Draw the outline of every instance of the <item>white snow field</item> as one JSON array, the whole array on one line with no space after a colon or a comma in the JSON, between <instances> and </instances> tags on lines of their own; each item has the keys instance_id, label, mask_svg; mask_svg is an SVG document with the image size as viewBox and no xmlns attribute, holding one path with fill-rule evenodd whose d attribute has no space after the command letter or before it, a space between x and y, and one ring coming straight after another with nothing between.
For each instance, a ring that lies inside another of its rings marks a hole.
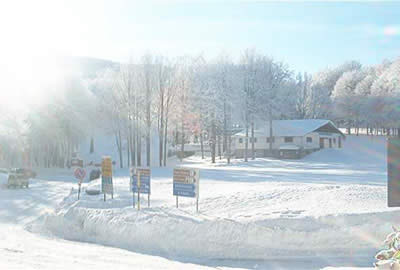
<instances>
[{"instance_id":1,"label":"white snow field","mask_svg":"<svg viewBox=\"0 0 400 270\"><path fill-rule=\"evenodd\" d=\"M46 236L31 233L27 230L35 220L47 212L53 212L62 198L68 195L72 187L73 182L61 182L34 180L29 189L10 190L0 189L0 269L8 270L17 269L21 270L32 269L66 270L77 269L191 269L216 269L211 267L173 261L166 258L135 253L120 249L78 242L67 241L50 235ZM4 175L0 175L0 179L4 180ZM228 269L222 267L219 269Z\"/></svg>"},{"instance_id":2,"label":"white snow field","mask_svg":"<svg viewBox=\"0 0 400 270\"><path fill-rule=\"evenodd\" d=\"M147 196L142 196L142 210L138 211L132 207L132 194L129 190L128 170L116 170L114 176L114 199L109 198L104 203L102 195L90 196L84 193L77 201L77 186L68 170L59 171L51 170L41 171L38 178L47 180L35 180L29 190L0 190L0 264L11 265L8 269L53 269L58 264L76 268L91 266L102 269L112 266L118 269L132 268L151 269L161 268L182 269L237 267L249 269L321 269L325 267L372 267L374 253L381 247L384 238L391 230L391 224L400 224L400 210L386 207L386 152L385 137L348 136L343 149L326 149L312 154L301 160L256 159L247 163L236 159L229 167L223 160L214 165L195 156L186 160L182 166L200 168L200 213L195 213L195 199L179 198L179 210L175 206L175 199L172 195L172 168L152 168L152 184L151 207L147 208Z\"/></svg>"}]
</instances>

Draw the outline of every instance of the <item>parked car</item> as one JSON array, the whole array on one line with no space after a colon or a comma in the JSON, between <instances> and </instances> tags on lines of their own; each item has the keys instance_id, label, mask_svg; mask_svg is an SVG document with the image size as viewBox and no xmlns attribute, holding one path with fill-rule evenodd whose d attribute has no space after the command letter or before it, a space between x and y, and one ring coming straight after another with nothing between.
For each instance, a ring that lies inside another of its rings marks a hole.
<instances>
[{"instance_id":1,"label":"parked car","mask_svg":"<svg viewBox=\"0 0 400 270\"><path fill-rule=\"evenodd\" d=\"M29 179L33 177L36 177L36 173L31 170L27 169L19 168L14 168L14 169L9 170L7 187L10 188L16 188L20 187L21 188L25 187L28 188L29 186Z\"/></svg>"},{"instance_id":2,"label":"parked car","mask_svg":"<svg viewBox=\"0 0 400 270\"><path fill-rule=\"evenodd\" d=\"M16 173L24 175L27 178L36 178L37 174L36 172L30 169L24 168L14 168L10 170L9 169L9 173Z\"/></svg>"},{"instance_id":3,"label":"parked car","mask_svg":"<svg viewBox=\"0 0 400 270\"><path fill-rule=\"evenodd\" d=\"M101 170L99 169L94 169L90 172L89 179L91 182L92 180L100 178L101 172Z\"/></svg>"}]
</instances>

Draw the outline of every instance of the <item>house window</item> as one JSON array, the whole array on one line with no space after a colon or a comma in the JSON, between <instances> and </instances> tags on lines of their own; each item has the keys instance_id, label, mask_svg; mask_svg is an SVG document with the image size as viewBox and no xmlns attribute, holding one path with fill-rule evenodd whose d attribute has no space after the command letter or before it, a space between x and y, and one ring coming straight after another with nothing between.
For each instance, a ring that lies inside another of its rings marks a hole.
<instances>
[{"instance_id":1,"label":"house window","mask_svg":"<svg viewBox=\"0 0 400 270\"><path fill-rule=\"evenodd\" d=\"M243 138L239 138L239 143L242 144L243 142Z\"/></svg>"},{"instance_id":2,"label":"house window","mask_svg":"<svg viewBox=\"0 0 400 270\"><path fill-rule=\"evenodd\" d=\"M312 143L312 137L307 137L306 140L307 143Z\"/></svg>"},{"instance_id":3,"label":"house window","mask_svg":"<svg viewBox=\"0 0 400 270\"><path fill-rule=\"evenodd\" d=\"M266 140L267 143L270 143L270 137L267 137ZM275 140L275 137L272 137L272 142L276 141Z\"/></svg>"},{"instance_id":4,"label":"house window","mask_svg":"<svg viewBox=\"0 0 400 270\"><path fill-rule=\"evenodd\" d=\"M293 141L293 137L284 137L284 142L287 143L292 143Z\"/></svg>"}]
</instances>

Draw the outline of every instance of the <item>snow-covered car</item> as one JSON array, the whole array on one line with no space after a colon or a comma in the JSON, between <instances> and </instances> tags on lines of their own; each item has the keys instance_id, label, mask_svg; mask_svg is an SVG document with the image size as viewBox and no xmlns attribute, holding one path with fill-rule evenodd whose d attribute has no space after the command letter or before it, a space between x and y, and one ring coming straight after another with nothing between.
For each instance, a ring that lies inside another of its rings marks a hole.
<instances>
[{"instance_id":1,"label":"snow-covered car","mask_svg":"<svg viewBox=\"0 0 400 270\"><path fill-rule=\"evenodd\" d=\"M90 181L100 178L101 172L101 170L99 169L94 169L92 170L91 171L89 177L89 179Z\"/></svg>"},{"instance_id":2,"label":"snow-covered car","mask_svg":"<svg viewBox=\"0 0 400 270\"><path fill-rule=\"evenodd\" d=\"M88 184L85 191L89 195L96 195L100 194L101 188L101 179L98 179L94 180L89 183Z\"/></svg>"},{"instance_id":3,"label":"snow-covered car","mask_svg":"<svg viewBox=\"0 0 400 270\"><path fill-rule=\"evenodd\" d=\"M29 186L29 179L34 175L31 170L29 170L21 168L15 168L10 170L8 174L8 178L7 187L10 188L24 188L22 187L28 188Z\"/></svg>"}]
</instances>

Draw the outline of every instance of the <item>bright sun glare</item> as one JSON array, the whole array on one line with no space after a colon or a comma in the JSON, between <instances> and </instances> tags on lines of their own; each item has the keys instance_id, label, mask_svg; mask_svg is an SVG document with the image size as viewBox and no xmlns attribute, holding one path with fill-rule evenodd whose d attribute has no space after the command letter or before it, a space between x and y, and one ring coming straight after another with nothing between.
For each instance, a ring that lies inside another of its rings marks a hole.
<instances>
[{"instance_id":1,"label":"bright sun glare","mask_svg":"<svg viewBox=\"0 0 400 270\"><path fill-rule=\"evenodd\" d=\"M0 51L0 55L2 63L0 67L0 74L2 74L2 86L0 90L0 106L19 111L28 105L41 103L50 87L60 75L58 68L56 55L69 53L66 49L77 45L77 40L72 34L79 22L70 16L71 10L63 7L61 2L55 3L51 1L28 1L24 2L16 1L5 1L0 3L0 28L2 35L8 37L6 42L2 42Z\"/></svg>"}]
</instances>

